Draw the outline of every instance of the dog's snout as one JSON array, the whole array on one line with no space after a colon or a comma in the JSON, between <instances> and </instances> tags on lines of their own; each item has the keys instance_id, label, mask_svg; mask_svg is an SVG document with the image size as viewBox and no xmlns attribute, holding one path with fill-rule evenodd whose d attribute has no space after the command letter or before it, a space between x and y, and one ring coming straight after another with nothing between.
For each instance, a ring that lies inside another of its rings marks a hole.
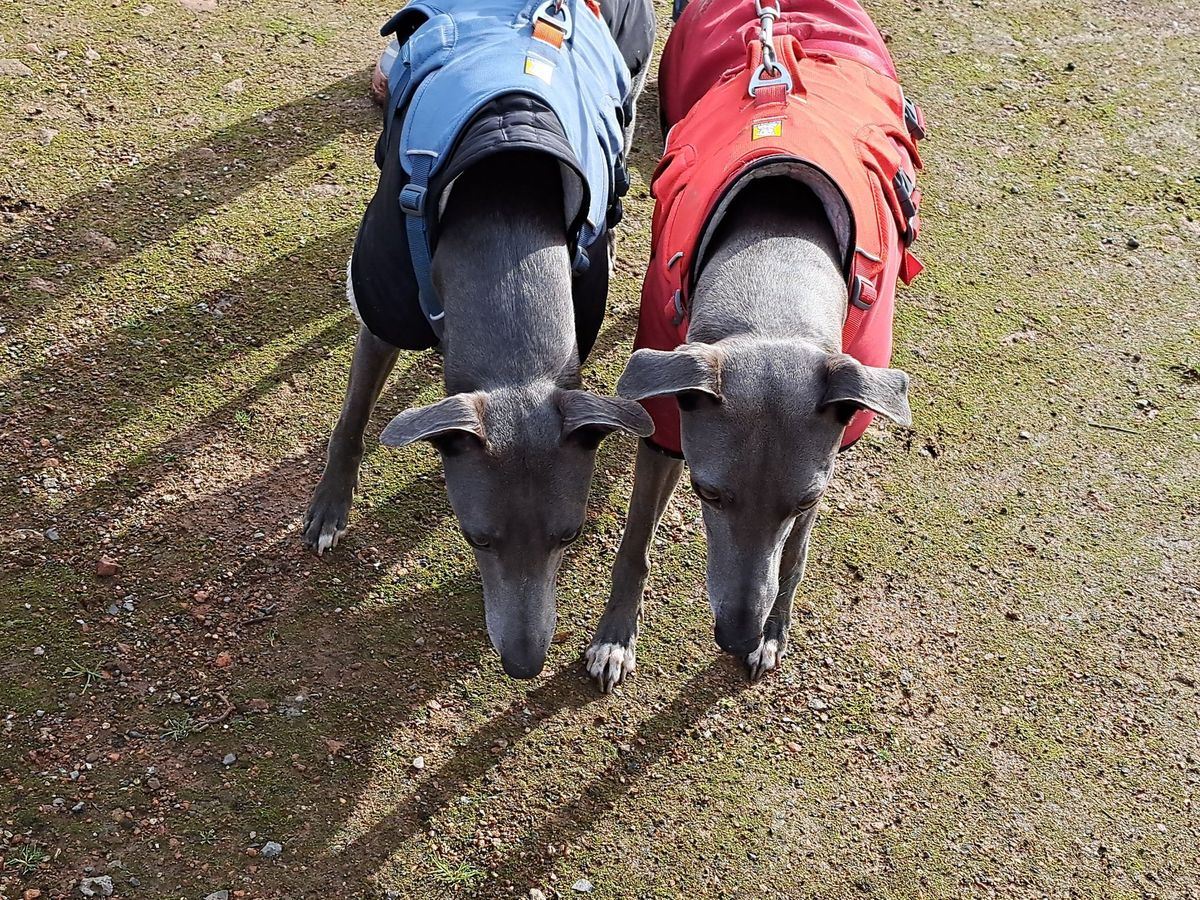
<instances>
[{"instance_id":1,"label":"dog's snout","mask_svg":"<svg viewBox=\"0 0 1200 900\"><path fill-rule=\"evenodd\" d=\"M544 668L545 653L524 652L522 653L504 653L501 657L502 667L508 676L518 679L531 679L539 675Z\"/></svg>"},{"instance_id":2,"label":"dog's snout","mask_svg":"<svg viewBox=\"0 0 1200 900\"><path fill-rule=\"evenodd\" d=\"M762 631L757 625L743 622L736 622L732 623L718 620L715 627L715 639L719 647L725 652L739 656L743 656L757 649L761 641Z\"/></svg>"}]
</instances>

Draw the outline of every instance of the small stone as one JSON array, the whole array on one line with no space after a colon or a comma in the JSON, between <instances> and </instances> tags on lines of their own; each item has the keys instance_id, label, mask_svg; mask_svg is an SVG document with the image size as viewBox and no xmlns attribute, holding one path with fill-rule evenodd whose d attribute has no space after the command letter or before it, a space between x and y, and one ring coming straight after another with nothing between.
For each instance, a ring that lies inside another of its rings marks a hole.
<instances>
[{"instance_id":1,"label":"small stone","mask_svg":"<svg viewBox=\"0 0 1200 900\"><path fill-rule=\"evenodd\" d=\"M222 93L227 96L237 96L245 91L244 79L238 78L229 82L222 87Z\"/></svg>"},{"instance_id":2,"label":"small stone","mask_svg":"<svg viewBox=\"0 0 1200 900\"><path fill-rule=\"evenodd\" d=\"M537 888L531 888L529 891L527 900L547 900L547 895L541 890Z\"/></svg>"},{"instance_id":3,"label":"small stone","mask_svg":"<svg viewBox=\"0 0 1200 900\"><path fill-rule=\"evenodd\" d=\"M808 700L808 709L815 711L822 711L828 709L828 704L822 699L818 697L814 697Z\"/></svg>"},{"instance_id":4,"label":"small stone","mask_svg":"<svg viewBox=\"0 0 1200 900\"><path fill-rule=\"evenodd\" d=\"M146 784L149 789L153 791L158 791L161 787L161 783L159 779L155 777L151 777L146 780Z\"/></svg>"},{"instance_id":5,"label":"small stone","mask_svg":"<svg viewBox=\"0 0 1200 900\"><path fill-rule=\"evenodd\" d=\"M233 663L233 657L231 653L227 651L222 651L217 656L215 660L215 664L217 668L229 668Z\"/></svg>"},{"instance_id":6,"label":"small stone","mask_svg":"<svg viewBox=\"0 0 1200 900\"><path fill-rule=\"evenodd\" d=\"M572 886L572 890L578 893L589 893L593 891L594 886L588 879L578 879Z\"/></svg>"},{"instance_id":7,"label":"small stone","mask_svg":"<svg viewBox=\"0 0 1200 900\"><path fill-rule=\"evenodd\" d=\"M279 857L283 852L283 847L280 843L273 841L268 841L262 847L260 853L263 858L270 859Z\"/></svg>"},{"instance_id":8,"label":"small stone","mask_svg":"<svg viewBox=\"0 0 1200 900\"><path fill-rule=\"evenodd\" d=\"M86 805L84 801L78 801L71 809L72 814L78 814L84 811Z\"/></svg>"},{"instance_id":9,"label":"small stone","mask_svg":"<svg viewBox=\"0 0 1200 900\"><path fill-rule=\"evenodd\" d=\"M33 649L33 655L39 657L45 655L45 648L39 645Z\"/></svg>"},{"instance_id":10,"label":"small stone","mask_svg":"<svg viewBox=\"0 0 1200 900\"><path fill-rule=\"evenodd\" d=\"M419 771L423 770L425 767L425 762L422 756L418 756L413 759L412 764L413 768Z\"/></svg>"},{"instance_id":11,"label":"small stone","mask_svg":"<svg viewBox=\"0 0 1200 900\"><path fill-rule=\"evenodd\" d=\"M1031 440L1032 437L1029 431L1021 430L1018 435L1019 440L1027 441Z\"/></svg>"},{"instance_id":12,"label":"small stone","mask_svg":"<svg viewBox=\"0 0 1200 900\"><path fill-rule=\"evenodd\" d=\"M15 59L0 59L0 77L28 77L33 75L33 70L22 62Z\"/></svg>"},{"instance_id":13,"label":"small stone","mask_svg":"<svg viewBox=\"0 0 1200 900\"><path fill-rule=\"evenodd\" d=\"M34 889L29 889L23 892L22 896L22 900L37 900L43 895L40 889L32 888Z\"/></svg>"},{"instance_id":14,"label":"small stone","mask_svg":"<svg viewBox=\"0 0 1200 900\"><path fill-rule=\"evenodd\" d=\"M100 577L112 577L119 573L120 569L120 565L114 560L107 556L101 556L96 565L96 574Z\"/></svg>"},{"instance_id":15,"label":"small stone","mask_svg":"<svg viewBox=\"0 0 1200 900\"><path fill-rule=\"evenodd\" d=\"M906 687L911 686L915 680L913 673L907 669L902 669L899 674L899 680L901 684Z\"/></svg>"},{"instance_id":16,"label":"small stone","mask_svg":"<svg viewBox=\"0 0 1200 900\"><path fill-rule=\"evenodd\" d=\"M51 542L55 542L59 541L60 537L58 530L54 527L49 527L44 533L44 537Z\"/></svg>"},{"instance_id":17,"label":"small stone","mask_svg":"<svg viewBox=\"0 0 1200 900\"><path fill-rule=\"evenodd\" d=\"M231 752L225 755L222 761L225 766L230 766L237 762L237 755Z\"/></svg>"},{"instance_id":18,"label":"small stone","mask_svg":"<svg viewBox=\"0 0 1200 900\"><path fill-rule=\"evenodd\" d=\"M228 890L219 890L211 893L204 898L204 900L229 900L230 894Z\"/></svg>"},{"instance_id":19,"label":"small stone","mask_svg":"<svg viewBox=\"0 0 1200 900\"><path fill-rule=\"evenodd\" d=\"M106 876L90 877L82 879L79 884L79 890L82 895L86 897L111 897L114 891L114 885L110 876Z\"/></svg>"},{"instance_id":20,"label":"small stone","mask_svg":"<svg viewBox=\"0 0 1200 900\"><path fill-rule=\"evenodd\" d=\"M1130 237L1126 242L1127 248L1131 250L1135 250L1139 248L1140 244L1138 240L1134 237Z\"/></svg>"}]
</instances>

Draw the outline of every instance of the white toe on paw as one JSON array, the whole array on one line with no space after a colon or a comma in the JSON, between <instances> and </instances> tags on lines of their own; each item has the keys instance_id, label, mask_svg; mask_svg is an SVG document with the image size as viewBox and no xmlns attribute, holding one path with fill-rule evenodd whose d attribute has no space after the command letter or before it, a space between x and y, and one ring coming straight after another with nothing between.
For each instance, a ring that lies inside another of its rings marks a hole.
<instances>
[{"instance_id":1,"label":"white toe on paw","mask_svg":"<svg viewBox=\"0 0 1200 900\"><path fill-rule=\"evenodd\" d=\"M340 537L344 534L346 529L340 529L336 530L323 530L319 537L317 545L317 553L320 555L337 544Z\"/></svg>"},{"instance_id":2,"label":"white toe on paw","mask_svg":"<svg viewBox=\"0 0 1200 900\"><path fill-rule=\"evenodd\" d=\"M782 655L779 649L779 642L774 639L762 641L759 647L747 655L746 660L751 679L756 680L777 667Z\"/></svg>"},{"instance_id":3,"label":"white toe on paw","mask_svg":"<svg viewBox=\"0 0 1200 900\"><path fill-rule=\"evenodd\" d=\"M636 657L634 649L617 643L604 643L591 645L586 652L587 671L598 683L602 690L608 691L636 669Z\"/></svg>"}]
</instances>

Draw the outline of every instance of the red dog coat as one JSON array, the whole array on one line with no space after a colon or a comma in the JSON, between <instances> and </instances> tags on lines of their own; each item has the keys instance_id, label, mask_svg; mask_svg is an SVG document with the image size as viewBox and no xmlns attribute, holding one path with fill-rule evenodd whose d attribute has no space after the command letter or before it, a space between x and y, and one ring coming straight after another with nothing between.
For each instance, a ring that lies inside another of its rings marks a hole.
<instances>
[{"instance_id":1,"label":"red dog coat","mask_svg":"<svg viewBox=\"0 0 1200 900\"><path fill-rule=\"evenodd\" d=\"M774 54L793 84L761 87L752 95L749 87L762 55L754 0L694 0L685 10L666 44L660 67L659 86L664 122L670 128L665 154L653 178L652 256L643 288L636 347L670 350L686 342L690 294L704 245L731 198L758 173L786 174L808 184L823 202L839 240L849 291L849 308L843 332L843 350L868 366L889 365L896 277L910 282L922 267L907 249L919 230L919 192L914 181L920 162L915 143L925 127L918 109L904 99L881 35L855 0L779 0L783 11L775 27ZM675 456L681 452L679 410L674 397L643 400L656 425L652 443ZM843 448L859 438L873 415L866 410L855 415L844 433Z\"/></svg>"}]
</instances>

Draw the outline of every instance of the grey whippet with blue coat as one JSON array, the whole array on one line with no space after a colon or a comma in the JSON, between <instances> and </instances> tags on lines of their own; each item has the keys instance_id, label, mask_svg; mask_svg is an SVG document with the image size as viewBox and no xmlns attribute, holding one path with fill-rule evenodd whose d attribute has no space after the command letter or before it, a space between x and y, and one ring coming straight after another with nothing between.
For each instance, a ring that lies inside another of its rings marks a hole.
<instances>
[{"instance_id":1,"label":"grey whippet with blue coat","mask_svg":"<svg viewBox=\"0 0 1200 900\"><path fill-rule=\"evenodd\" d=\"M344 406L329 443L327 463L305 517L303 540L320 553L333 547L344 532L364 450L364 428L401 349L441 348L447 397L431 405L402 411L384 429L380 440L391 448L426 440L442 454L449 501L481 571L487 630L508 674L526 679L540 673L556 625L555 582L565 549L582 531L599 441L615 431L647 436L653 426L641 406L630 400L597 395L581 388L580 367L598 332L607 295L612 228L616 223L636 99L645 78L654 39L655 20L649 0L604 0L600 36L586 0L534 3L523 0L421 0L406 7L389 26L399 41L398 59L390 74L391 105L377 149L381 180L360 228L348 273L348 294L361 321ZM431 173L419 134L444 127L438 116L461 118ZM492 64L510 89L480 97L480 73ZM564 111L558 87L567 85L591 104ZM430 251L425 273L414 249L425 240ZM447 85L469 100L444 102ZM609 169L597 175L597 156Z\"/></svg>"}]
</instances>

